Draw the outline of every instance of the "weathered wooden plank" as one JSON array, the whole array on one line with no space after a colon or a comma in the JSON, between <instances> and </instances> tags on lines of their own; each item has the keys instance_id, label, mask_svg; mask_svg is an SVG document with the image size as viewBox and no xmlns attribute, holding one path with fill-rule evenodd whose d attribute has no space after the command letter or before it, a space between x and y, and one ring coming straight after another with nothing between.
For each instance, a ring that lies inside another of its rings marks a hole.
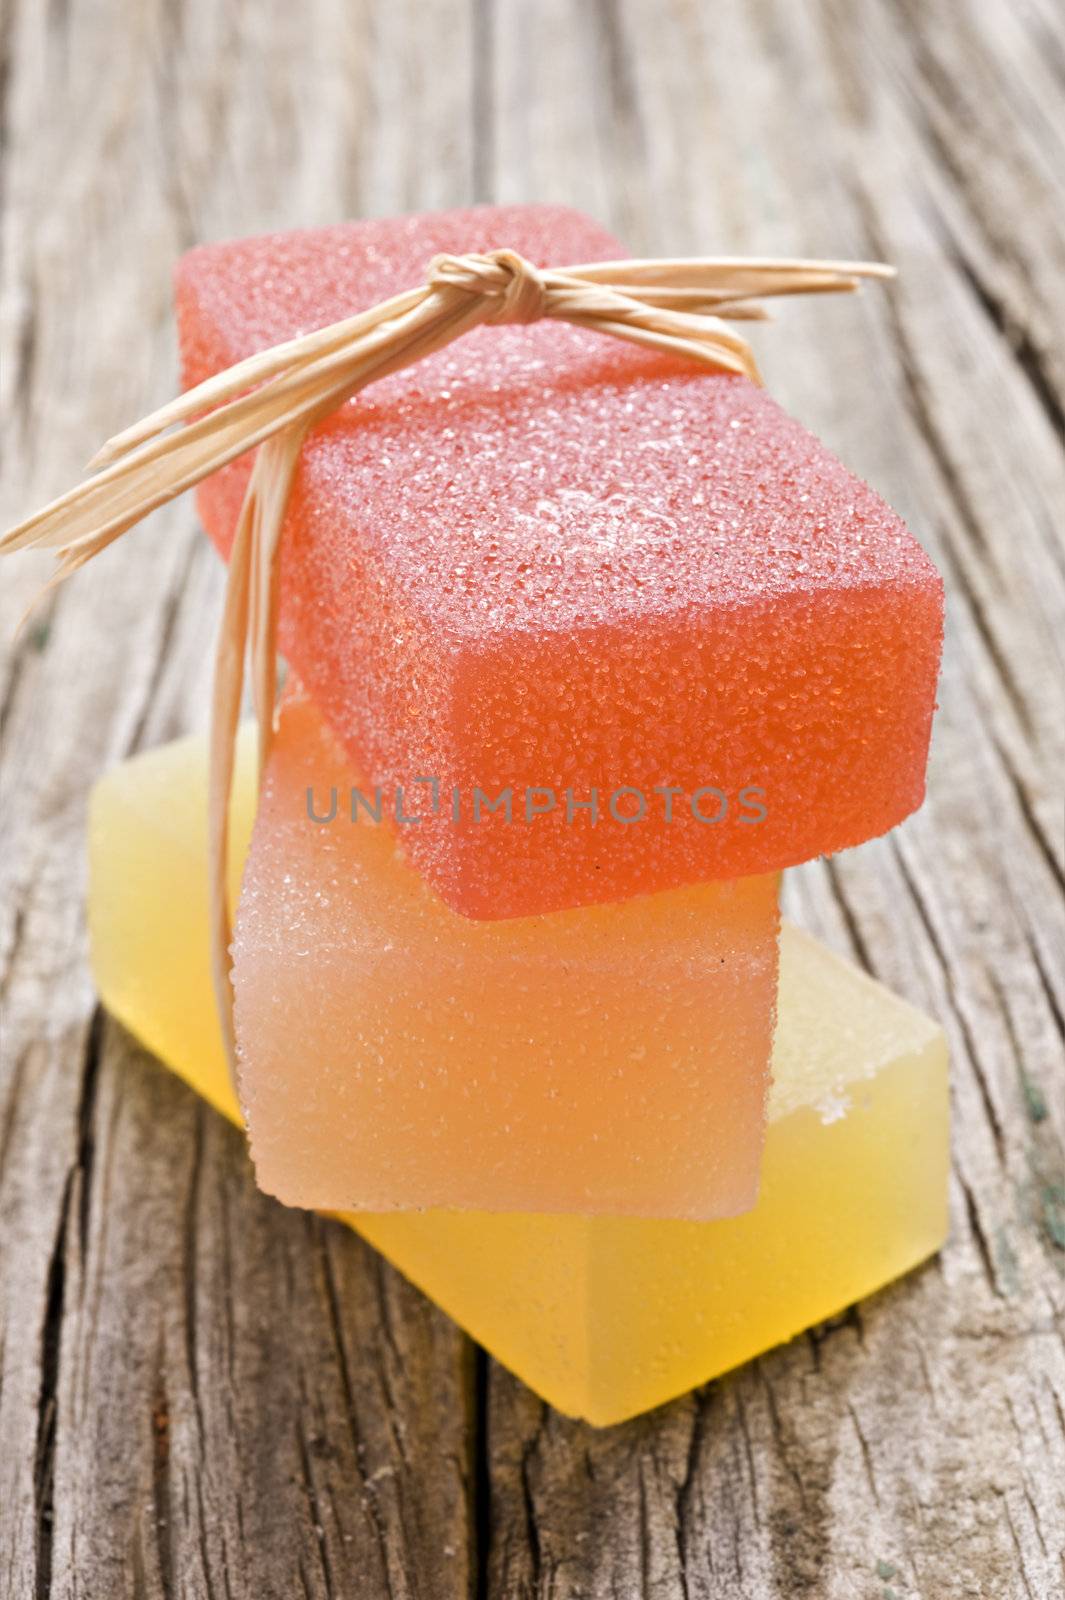
<instances>
[{"instance_id":1,"label":"weathered wooden plank","mask_svg":"<svg viewBox=\"0 0 1065 1600\"><path fill-rule=\"evenodd\" d=\"M564 199L598 213L637 249L723 248L889 255L904 268L897 291L853 304L794 308L759 344L773 389L895 502L935 551L949 583L949 636L928 808L890 839L792 875L787 894L801 919L946 1021L955 1055L956 1152L952 1242L939 1262L788 1347L652 1416L602 1434L559 1418L488 1362L356 1240L258 1197L236 1140L108 1025L92 1032L82 924L84 796L97 770L126 751L202 721L219 572L181 507L85 573L6 660L0 930L4 1065L0 1083L0 1594L206 1594L657 1596L1054 1595L1065 1585L1065 1174L1061 663L1065 615L1062 428L1062 27L1051 1L964 0L958 7L625 0L265 5L107 1L43 9L23 0L9 11L0 267L5 513L12 514L69 478L101 435L171 389L168 266L191 239L467 199ZM2 637L34 584L28 562L0 596Z\"/></svg>"},{"instance_id":2,"label":"weathered wooden plank","mask_svg":"<svg viewBox=\"0 0 1065 1600\"><path fill-rule=\"evenodd\" d=\"M339 1226L270 1205L253 1187L239 1137L109 1026L81 1120L83 1156L73 1181L52 1284L61 1301L61 1344L55 1360L56 1448L51 1486L51 1580L56 1592L89 1595L137 1592L186 1594L275 1593L408 1595L464 1593L468 1553L465 1532L468 1471L464 1421L469 1356L460 1335L378 1257Z\"/></svg>"},{"instance_id":3,"label":"weathered wooden plank","mask_svg":"<svg viewBox=\"0 0 1065 1600\"><path fill-rule=\"evenodd\" d=\"M1065 1138L1060 803L1065 731L1059 696L1065 615L1060 520L1065 474L1046 334L1060 290L1060 176L1032 145L1048 118L1052 147L1065 126L1044 65L1028 77L1039 35L987 5L900 19L885 5L794 7L781 3L649 9L639 4L594 8L614 86L588 114L610 128L615 167L599 175L625 227L623 195L639 194L637 248L757 247L799 253L884 254L904 269L897 291L850 306L791 307L759 346L774 390L898 505L939 559L949 584L950 628L927 809L888 840L792 875L787 897L802 920L946 1021L954 1053L956 1174L952 1243L940 1261L825 1328L679 1405L602 1437L549 1417L503 1374L493 1389L492 1440L499 1521L497 1593L846 1596L869 1593L1052 1595L1065 1583L1062 1149ZM582 23L554 26L538 70L550 79L553 49Z\"/></svg>"},{"instance_id":4,"label":"weathered wooden plank","mask_svg":"<svg viewBox=\"0 0 1065 1600\"><path fill-rule=\"evenodd\" d=\"M85 798L95 774L125 753L202 722L221 575L185 504L53 599L4 664L3 1028L0 1315L0 1596L449 1595L469 1590L472 1485L471 1350L457 1330L345 1230L270 1205L256 1192L237 1139L110 1026L93 1031L83 926ZM173 257L192 239L346 215L395 194L414 207L462 199L468 166L468 33L455 16L410 49L411 9L324 1L303 8L97 3L70 8L18 5L10 17L4 169L5 518L69 480L104 434L171 391L175 379L168 282ZM415 143L369 137L389 71L419 108L418 135L455 161L422 163ZM6 572L0 626L5 642L41 573L32 561Z\"/></svg>"}]
</instances>

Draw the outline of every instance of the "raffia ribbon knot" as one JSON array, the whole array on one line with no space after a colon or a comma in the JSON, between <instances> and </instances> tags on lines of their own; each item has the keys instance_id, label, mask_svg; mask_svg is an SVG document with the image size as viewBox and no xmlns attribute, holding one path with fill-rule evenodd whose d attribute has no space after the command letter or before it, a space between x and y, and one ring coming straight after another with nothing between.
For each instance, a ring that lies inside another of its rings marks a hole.
<instances>
[{"instance_id":1,"label":"raffia ribbon knot","mask_svg":"<svg viewBox=\"0 0 1065 1600\"><path fill-rule=\"evenodd\" d=\"M483 254L438 255L428 264L427 281L430 287L444 287L497 300L497 306L489 320L496 323L525 324L536 322L547 314L547 290L543 276L535 266L519 253L509 249L502 249Z\"/></svg>"},{"instance_id":2,"label":"raffia ribbon knot","mask_svg":"<svg viewBox=\"0 0 1065 1600\"><path fill-rule=\"evenodd\" d=\"M0 537L0 553L34 546L55 549L59 563L53 583L69 575L146 516L245 452L258 447L234 536L214 678L208 818L212 961L217 1003L231 1069L235 1062L229 951L231 928L227 900L228 810L247 653L260 740L260 779L273 739L277 692L278 554L288 500L306 432L375 380L403 369L484 323L528 323L550 317L696 362L709 370L761 380L750 345L725 321L763 318L765 297L855 290L862 279L892 277L893 268L874 263L707 257L603 262L541 270L511 249L478 254L436 256L423 283L364 312L257 354L216 375L107 442L91 463L91 477Z\"/></svg>"}]
</instances>

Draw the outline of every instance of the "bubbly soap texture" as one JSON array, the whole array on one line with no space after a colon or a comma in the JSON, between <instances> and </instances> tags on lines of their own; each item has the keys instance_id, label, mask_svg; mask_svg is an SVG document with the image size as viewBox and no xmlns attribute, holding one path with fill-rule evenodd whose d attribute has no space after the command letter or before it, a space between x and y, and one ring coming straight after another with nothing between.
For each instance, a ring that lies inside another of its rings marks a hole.
<instances>
[{"instance_id":1,"label":"bubbly soap texture","mask_svg":"<svg viewBox=\"0 0 1065 1600\"><path fill-rule=\"evenodd\" d=\"M450 909L400 855L390 831L363 818L353 824L347 802L356 774L309 699L297 694L286 701L268 769L236 919L234 969L241 1092L259 1184L289 1204L334 1209L445 1206L498 1210L575 1211L707 1219L748 1210L757 1195L777 979L777 882L774 875L677 889L620 903L500 922L467 920ZM307 790L324 816L334 791L339 805L332 824L308 820Z\"/></svg>"},{"instance_id":2,"label":"bubbly soap texture","mask_svg":"<svg viewBox=\"0 0 1065 1600\"><path fill-rule=\"evenodd\" d=\"M597 903L684 884L763 873L882 834L921 803L942 631L942 585L926 556L891 510L762 390L563 325L481 329L415 367L373 386L310 436L292 501L282 563L282 647L360 771L390 792L428 774L462 796L459 822L443 811L404 833L404 849L447 902L467 916L494 919ZM264 346L351 313L419 281L432 254L511 245L541 265L624 256L620 244L584 217L559 207L502 207L334 227L198 248L180 262L175 290L185 378L191 384ZM556 808L524 825L472 814L472 787L553 790ZM238 461L203 486L200 509L211 537L228 550L248 465ZM646 816L630 824L611 819L608 797L623 786L646 794ZM705 785L723 790L728 807L720 823L696 820L689 797ZM738 796L742 788L764 789L765 820L752 823ZM566 797L585 802L598 790L598 822L586 808L567 816Z\"/></svg>"},{"instance_id":3,"label":"bubbly soap texture","mask_svg":"<svg viewBox=\"0 0 1065 1600\"><path fill-rule=\"evenodd\" d=\"M947 1064L944 1036L935 1024L787 924L781 936L779 1009L760 1199L745 1217L705 1223L444 1211L349 1214L345 1219L495 1355L556 1408L600 1424L617 1422L684 1392L844 1308L936 1251L946 1232ZM104 1004L194 1089L235 1122L242 1120L227 1077L209 978L205 834L206 744L189 739L126 762L100 782L92 804L90 921L94 971ZM247 846L254 807L254 751L244 741L233 816L236 856Z\"/></svg>"}]
</instances>

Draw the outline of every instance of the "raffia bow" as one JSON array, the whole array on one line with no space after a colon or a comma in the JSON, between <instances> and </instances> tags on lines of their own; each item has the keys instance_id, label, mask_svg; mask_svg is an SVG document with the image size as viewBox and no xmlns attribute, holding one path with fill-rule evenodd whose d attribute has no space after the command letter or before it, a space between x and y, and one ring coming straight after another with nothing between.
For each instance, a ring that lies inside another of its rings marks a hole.
<instances>
[{"instance_id":1,"label":"raffia bow","mask_svg":"<svg viewBox=\"0 0 1065 1600\"><path fill-rule=\"evenodd\" d=\"M236 1060L229 953L231 923L227 899L228 809L247 655L259 735L259 778L270 756L277 698L278 553L283 521L306 431L375 380L408 367L481 324L560 320L697 362L712 370L761 381L750 345L725 320L763 319L762 299L784 295L852 291L865 279L894 276L884 264L744 258L692 258L620 261L540 270L514 251L503 249L484 254L440 255L430 263L425 283L357 315L264 351L216 375L107 442L90 464L91 477L2 536L0 554L30 547L55 549L59 563L52 584L67 577L146 516L248 450L259 447L240 512L230 560L214 680L210 750L209 841L212 971L230 1071Z\"/></svg>"}]
</instances>

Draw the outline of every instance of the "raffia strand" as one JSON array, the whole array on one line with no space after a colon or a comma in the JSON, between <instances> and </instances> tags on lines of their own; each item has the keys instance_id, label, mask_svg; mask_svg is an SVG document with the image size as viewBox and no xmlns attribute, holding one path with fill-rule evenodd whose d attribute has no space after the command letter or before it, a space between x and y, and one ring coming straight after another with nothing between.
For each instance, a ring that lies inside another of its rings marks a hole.
<instances>
[{"instance_id":1,"label":"raffia strand","mask_svg":"<svg viewBox=\"0 0 1065 1600\"><path fill-rule=\"evenodd\" d=\"M864 279L889 279L895 270L880 263L716 257L627 260L542 270L505 248L484 254L438 256L430 263L425 283L342 321L268 349L217 374L107 441L90 464L90 477L0 537L0 554L31 547L54 549L59 562L52 584L64 579L147 516L245 452L258 447L234 535L213 682L208 807L212 974L227 1056L235 1082L236 1050L229 951L233 929L227 894L229 805L247 660L259 737L259 783L269 760L276 717L279 550L287 506L306 432L370 384L417 362L481 324L557 320L697 362L710 370L761 380L750 345L729 322L765 319L764 300L784 295L853 292Z\"/></svg>"}]
</instances>

